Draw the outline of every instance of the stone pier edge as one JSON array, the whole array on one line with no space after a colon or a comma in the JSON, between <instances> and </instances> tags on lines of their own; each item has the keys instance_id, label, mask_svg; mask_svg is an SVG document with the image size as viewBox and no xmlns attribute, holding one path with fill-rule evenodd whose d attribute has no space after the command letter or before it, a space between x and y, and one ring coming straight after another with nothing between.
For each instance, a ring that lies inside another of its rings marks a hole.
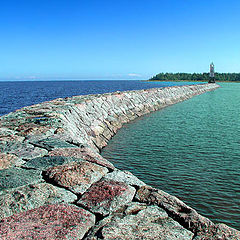
<instances>
[{"instance_id":1,"label":"stone pier edge","mask_svg":"<svg viewBox=\"0 0 240 240\"><path fill-rule=\"evenodd\" d=\"M0 118L0 219L0 239L19 239L29 237L36 239L155 239L240 239L239 231L222 224L215 224L175 197L164 192L147 185L129 172L116 169L112 164L100 155L101 150L123 124L133 120L138 117L195 96L218 88L218 84L200 84L192 85L178 86L92 95L75 96L70 98L58 99L23 108Z\"/></svg>"}]
</instances>

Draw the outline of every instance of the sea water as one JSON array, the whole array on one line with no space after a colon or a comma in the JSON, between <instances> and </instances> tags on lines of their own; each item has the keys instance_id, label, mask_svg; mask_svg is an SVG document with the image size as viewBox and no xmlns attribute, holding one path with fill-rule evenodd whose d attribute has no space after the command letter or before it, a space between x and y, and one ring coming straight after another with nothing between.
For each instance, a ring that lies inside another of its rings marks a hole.
<instances>
[{"instance_id":1,"label":"sea water","mask_svg":"<svg viewBox=\"0 0 240 240\"><path fill-rule=\"evenodd\" d=\"M221 88L192 98L183 102L167 107L159 111L149 114L123 126L103 150L102 155L109 160L118 168L130 171L151 186L158 188L176 196L195 209L201 214L209 218L215 222L221 222L240 230L240 140L239 136L240 132L240 83L220 83Z\"/></svg>"}]
</instances>

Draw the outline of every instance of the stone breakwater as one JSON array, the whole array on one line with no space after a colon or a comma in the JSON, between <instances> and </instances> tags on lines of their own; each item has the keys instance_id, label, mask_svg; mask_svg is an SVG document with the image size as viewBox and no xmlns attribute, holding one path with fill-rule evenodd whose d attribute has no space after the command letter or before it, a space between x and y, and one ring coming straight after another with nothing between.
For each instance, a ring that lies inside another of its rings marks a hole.
<instances>
[{"instance_id":1,"label":"stone breakwater","mask_svg":"<svg viewBox=\"0 0 240 240\"><path fill-rule=\"evenodd\" d=\"M129 172L116 169L112 164L100 155L100 151L107 143L122 125L140 116L203 93L218 88L217 84L203 84L201 85L181 86L134 91L110 93L99 95L76 96L69 98L59 99L23 108L0 118L0 239L85 239L89 240L102 239L192 239L196 240L205 239L240 239L240 232L223 224L215 224L175 197L164 192L147 185Z\"/></svg>"}]
</instances>

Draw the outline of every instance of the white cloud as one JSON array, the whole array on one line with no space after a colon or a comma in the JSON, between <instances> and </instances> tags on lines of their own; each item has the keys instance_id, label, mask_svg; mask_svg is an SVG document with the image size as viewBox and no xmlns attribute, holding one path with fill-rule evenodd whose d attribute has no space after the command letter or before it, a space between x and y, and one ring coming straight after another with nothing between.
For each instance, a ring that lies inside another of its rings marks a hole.
<instances>
[{"instance_id":1,"label":"white cloud","mask_svg":"<svg viewBox=\"0 0 240 240\"><path fill-rule=\"evenodd\" d=\"M141 77L141 75L139 74L133 73L129 73L128 76L133 77Z\"/></svg>"},{"instance_id":2,"label":"white cloud","mask_svg":"<svg viewBox=\"0 0 240 240\"><path fill-rule=\"evenodd\" d=\"M26 78L31 79L36 79L38 77L34 76L29 76Z\"/></svg>"}]
</instances>

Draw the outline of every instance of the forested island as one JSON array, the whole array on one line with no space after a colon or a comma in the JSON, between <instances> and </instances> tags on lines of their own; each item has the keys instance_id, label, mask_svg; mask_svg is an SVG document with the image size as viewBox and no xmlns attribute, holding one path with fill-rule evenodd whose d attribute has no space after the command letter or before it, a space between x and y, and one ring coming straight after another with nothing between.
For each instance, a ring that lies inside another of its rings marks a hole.
<instances>
[{"instance_id":1,"label":"forested island","mask_svg":"<svg viewBox=\"0 0 240 240\"><path fill-rule=\"evenodd\" d=\"M151 78L150 81L158 81L156 80L163 81L208 81L209 79L209 73L159 73ZM218 81L227 81L240 82L240 73L215 73L215 80Z\"/></svg>"}]
</instances>

